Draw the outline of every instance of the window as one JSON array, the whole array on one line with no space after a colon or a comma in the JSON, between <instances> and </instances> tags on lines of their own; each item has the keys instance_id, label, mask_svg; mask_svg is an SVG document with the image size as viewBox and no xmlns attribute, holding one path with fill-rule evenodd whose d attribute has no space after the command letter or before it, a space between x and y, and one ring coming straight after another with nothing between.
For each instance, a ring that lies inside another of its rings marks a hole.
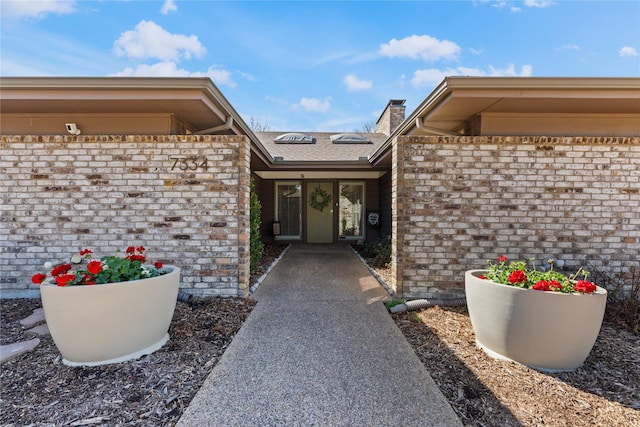
<instances>
[{"instance_id":1,"label":"window","mask_svg":"<svg viewBox=\"0 0 640 427\"><path fill-rule=\"evenodd\" d=\"M285 133L275 138L274 141L277 144L315 144L316 140L311 136L306 134L298 133Z\"/></svg>"},{"instance_id":2,"label":"window","mask_svg":"<svg viewBox=\"0 0 640 427\"><path fill-rule=\"evenodd\" d=\"M276 212L275 219L280 222L280 235L275 237L278 239L301 239L302 194L300 182L276 182L276 202L275 206Z\"/></svg>"},{"instance_id":3,"label":"window","mask_svg":"<svg viewBox=\"0 0 640 427\"><path fill-rule=\"evenodd\" d=\"M365 204L364 198L365 190L364 183L351 183L339 182L339 235L340 239L362 239L364 236L364 217L363 213Z\"/></svg>"},{"instance_id":4,"label":"window","mask_svg":"<svg viewBox=\"0 0 640 427\"><path fill-rule=\"evenodd\" d=\"M341 134L332 135L330 138L333 144L372 144L372 142L366 137L360 134L352 133L343 133Z\"/></svg>"}]
</instances>

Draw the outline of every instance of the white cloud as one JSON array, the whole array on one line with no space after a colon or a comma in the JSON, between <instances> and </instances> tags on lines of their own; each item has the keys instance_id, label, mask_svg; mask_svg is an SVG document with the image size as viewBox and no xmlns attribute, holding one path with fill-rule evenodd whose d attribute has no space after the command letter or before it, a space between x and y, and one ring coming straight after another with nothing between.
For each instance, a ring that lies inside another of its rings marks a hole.
<instances>
[{"instance_id":1,"label":"white cloud","mask_svg":"<svg viewBox=\"0 0 640 427\"><path fill-rule=\"evenodd\" d=\"M347 92L352 92L370 89L372 86L372 81L364 80L359 79L358 77L352 74L348 74L343 80L343 81L347 88Z\"/></svg>"},{"instance_id":2,"label":"white cloud","mask_svg":"<svg viewBox=\"0 0 640 427\"><path fill-rule=\"evenodd\" d=\"M532 69L531 65L526 65L522 66L520 72L516 71L515 66L512 64L507 67L502 69L490 66L488 71L477 68L461 67L442 69L427 69L415 71L411 83L417 87L432 86L441 82L445 77L452 76L511 76L528 77L532 75Z\"/></svg>"},{"instance_id":3,"label":"white cloud","mask_svg":"<svg viewBox=\"0 0 640 427\"><path fill-rule=\"evenodd\" d=\"M194 77L193 73L187 70L182 69L178 69L176 63L172 62L162 62L150 65L144 64L140 65L135 68L127 68L120 72L115 74L115 76L152 77Z\"/></svg>"},{"instance_id":4,"label":"white cloud","mask_svg":"<svg viewBox=\"0 0 640 427\"><path fill-rule=\"evenodd\" d=\"M63 14L69 14L75 12L75 0L16 0L10 1L0 0L0 14L2 18L42 18L51 13L62 15Z\"/></svg>"},{"instance_id":5,"label":"white cloud","mask_svg":"<svg viewBox=\"0 0 640 427\"><path fill-rule=\"evenodd\" d=\"M525 0L524 5L530 7L544 8L552 6L556 3L555 2L551 0Z\"/></svg>"},{"instance_id":6,"label":"white cloud","mask_svg":"<svg viewBox=\"0 0 640 427\"><path fill-rule=\"evenodd\" d=\"M618 51L619 56L638 56L639 54L637 50L633 47L625 46Z\"/></svg>"},{"instance_id":7,"label":"white cloud","mask_svg":"<svg viewBox=\"0 0 640 427\"><path fill-rule=\"evenodd\" d=\"M508 8L510 12L515 13L521 12L522 8L521 7L512 5L513 1L501 0L473 0L474 5L489 5L494 8L499 9L506 9ZM528 7L545 8L555 5L555 1L551 0L524 0L524 5Z\"/></svg>"},{"instance_id":8,"label":"white cloud","mask_svg":"<svg viewBox=\"0 0 640 427\"><path fill-rule=\"evenodd\" d=\"M503 8L508 7L508 2L503 0L499 0L501 1L497 1L493 2L491 6L497 8Z\"/></svg>"},{"instance_id":9,"label":"white cloud","mask_svg":"<svg viewBox=\"0 0 640 427\"><path fill-rule=\"evenodd\" d=\"M430 86L435 85L442 81L446 76L451 75L459 75L457 71L450 70L428 69L422 70L416 70L412 79L411 82L414 86L419 87Z\"/></svg>"},{"instance_id":10,"label":"white cloud","mask_svg":"<svg viewBox=\"0 0 640 427\"><path fill-rule=\"evenodd\" d=\"M196 36L188 36L176 34L171 34L158 25L153 22L144 20L137 24L134 30L127 31L121 34L120 38L114 43L114 50L118 56L126 56L131 58L142 59L152 58L164 61L173 61L183 59L190 59L192 55L200 58L206 51Z\"/></svg>"},{"instance_id":11,"label":"white cloud","mask_svg":"<svg viewBox=\"0 0 640 427\"><path fill-rule=\"evenodd\" d=\"M303 97L298 103L293 105L292 108L295 110L299 110L301 109L308 112L325 112L329 110L331 106L331 97L328 97L323 100L320 100L316 98L309 98Z\"/></svg>"},{"instance_id":12,"label":"white cloud","mask_svg":"<svg viewBox=\"0 0 640 427\"><path fill-rule=\"evenodd\" d=\"M175 4L174 0L165 0L162 6L160 12L165 15L166 15L171 12L174 12L178 10L177 6Z\"/></svg>"},{"instance_id":13,"label":"white cloud","mask_svg":"<svg viewBox=\"0 0 640 427\"><path fill-rule=\"evenodd\" d=\"M204 75L211 78L216 85L222 85L232 87L236 87L236 83L233 81L231 72L222 68L211 66Z\"/></svg>"},{"instance_id":14,"label":"white cloud","mask_svg":"<svg viewBox=\"0 0 640 427\"><path fill-rule=\"evenodd\" d=\"M122 77L207 77L211 78L216 85L223 85L235 88L236 84L232 78L231 72L216 66L211 66L207 71L203 72L199 71L193 72L183 69L178 68L176 63L172 62L161 62L149 65L147 64L142 64L134 68L129 67L113 76Z\"/></svg>"},{"instance_id":15,"label":"white cloud","mask_svg":"<svg viewBox=\"0 0 640 427\"><path fill-rule=\"evenodd\" d=\"M562 45L560 49L565 50L571 50L580 51L580 47L578 45L566 44L564 45Z\"/></svg>"},{"instance_id":16,"label":"white cloud","mask_svg":"<svg viewBox=\"0 0 640 427\"><path fill-rule=\"evenodd\" d=\"M401 40L393 39L387 43L380 46L379 53L390 58L397 57L406 57L414 59L421 59L430 61L442 59L455 59L460 52L460 48L456 43L446 40L442 41L427 35L417 36L419 35L412 35Z\"/></svg>"}]
</instances>

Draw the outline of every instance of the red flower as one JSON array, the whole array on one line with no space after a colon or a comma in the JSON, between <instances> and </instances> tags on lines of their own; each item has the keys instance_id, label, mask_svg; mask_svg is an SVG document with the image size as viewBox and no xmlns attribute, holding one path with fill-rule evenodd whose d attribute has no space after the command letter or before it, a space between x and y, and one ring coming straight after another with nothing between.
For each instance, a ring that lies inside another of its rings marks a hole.
<instances>
[{"instance_id":1,"label":"red flower","mask_svg":"<svg viewBox=\"0 0 640 427\"><path fill-rule=\"evenodd\" d=\"M67 274L71 269L72 268L70 264L62 264L55 266L51 273L54 277L56 276L63 275Z\"/></svg>"},{"instance_id":2,"label":"red flower","mask_svg":"<svg viewBox=\"0 0 640 427\"><path fill-rule=\"evenodd\" d=\"M47 276L45 276L47 275L42 273L38 273L32 276L32 283L36 284L40 285L39 284L43 283Z\"/></svg>"},{"instance_id":3,"label":"red flower","mask_svg":"<svg viewBox=\"0 0 640 427\"><path fill-rule=\"evenodd\" d=\"M521 283L522 282L526 282L528 278L525 273L521 270L516 270L509 275L508 279L511 284Z\"/></svg>"},{"instance_id":4,"label":"red flower","mask_svg":"<svg viewBox=\"0 0 640 427\"><path fill-rule=\"evenodd\" d=\"M488 279L487 278L487 276L485 275L481 275L477 277L484 280Z\"/></svg>"},{"instance_id":5,"label":"red flower","mask_svg":"<svg viewBox=\"0 0 640 427\"><path fill-rule=\"evenodd\" d=\"M95 277L89 274L87 274L83 276L81 282L86 285L94 285L95 283Z\"/></svg>"},{"instance_id":6,"label":"red flower","mask_svg":"<svg viewBox=\"0 0 640 427\"><path fill-rule=\"evenodd\" d=\"M500 255L498 260L499 260L500 263L503 263L507 261L507 257L503 255Z\"/></svg>"},{"instance_id":7,"label":"red flower","mask_svg":"<svg viewBox=\"0 0 640 427\"><path fill-rule=\"evenodd\" d=\"M146 258L144 255L138 254L131 254L126 257L126 258L133 262L136 261L141 261L139 262L144 263L146 262Z\"/></svg>"},{"instance_id":8,"label":"red flower","mask_svg":"<svg viewBox=\"0 0 640 427\"><path fill-rule=\"evenodd\" d=\"M164 266L163 265L162 262L158 261L157 260L154 264L155 268L160 269Z\"/></svg>"},{"instance_id":9,"label":"red flower","mask_svg":"<svg viewBox=\"0 0 640 427\"><path fill-rule=\"evenodd\" d=\"M556 280L552 280L548 281L546 280L542 280L532 285L532 289L536 290L545 291L558 291L562 290L562 284Z\"/></svg>"},{"instance_id":10,"label":"red flower","mask_svg":"<svg viewBox=\"0 0 640 427\"><path fill-rule=\"evenodd\" d=\"M83 249L85 250L81 250L79 254L82 256L89 255L93 253L90 249Z\"/></svg>"},{"instance_id":11,"label":"red flower","mask_svg":"<svg viewBox=\"0 0 640 427\"><path fill-rule=\"evenodd\" d=\"M583 280L580 280L575 284L574 289L576 292L591 293L595 292L596 290L596 286L594 283Z\"/></svg>"},{"instance_id":12,"label":"red flower","mask_svg":"<svg viewBox=\"0 0 640 427\"><path fill-rule=\"evenodd\" d=\"M562 284L556 280L552 280L548 282L550 288L554 288L559 291L562 290ZM554 290L552 289L551 289L549 290Z\"/></svg>"},{"instance_id":13,"label":"red flower","mask_svg":"<svg viewBox=\"0 0 640 427\"><path fill-rule=\"evenodd\" d=\"M75 281L76 277L75 275L61 274L55 278L56 281L58 286L67 286L69 282L74 281Z\"/></svg>"},{"instance_id":14,"label":"red flower","mask_svg":"<svg viewBox=\"0 0 640 427\"><path fill-rule=\"evenodd\" d=\"M548 281L542 280L534 284L531 289L535 290L544 291L548 291L550 290L549 283Z\"/></svg>"},{"instance_id":15,"label":"red flower","mask_svg":"<svg viewBox=\"0 0 640 427\"><path fill-rule=\"evenodd\" d=\"M129 246L128 248L127 246L126 253L131 254L129 253L134 253L135 251L135 247L133 246Z\"/></svg>"},{"instance_id":16,"label":"red flower","mask_svg":"<svg viewBox=\"0 0 640 427\"><path fill-rule=\"evenodd\" d=\"M140 246L136 249L139 253L143 253L145 250L146 249L142 246Z\"/></svg>"},{"instance_id":17,"label":"red flower","mask_svg":"<svg viewBox=\"0 0 640 427\"><path fill-rule=\"evenodd\" d=\"M89 262L87 266L87 270L92 274L94 275L99 273L102 269L101 262L96 260L94 260Z\"/></svg>"}]
</instances>

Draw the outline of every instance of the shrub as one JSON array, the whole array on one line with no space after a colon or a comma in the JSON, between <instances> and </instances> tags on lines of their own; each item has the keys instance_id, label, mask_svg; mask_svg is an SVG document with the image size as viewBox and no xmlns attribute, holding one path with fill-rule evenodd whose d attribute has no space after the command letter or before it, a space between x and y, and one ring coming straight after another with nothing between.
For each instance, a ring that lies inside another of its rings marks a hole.
<instances>
[{"instance_id":1,"label":"shrub","mask_svg":"<svg viewBox=\"0 0 640 427\"><path fill-rule=\"evenodd\" d=\"M261 204L258 196L254 189L254 183L253 178L251 178L250 185L250 271L254 271L263 255L264 248L264 244L261 239L260 231L261 221Z\"/></svg>"},{"instance_id":2,"label":"shrub","mask_svg":"<svg viewBox=\"0 0 640 427\"><path fill-rule=\"evenodd\" d=\"M600 285L608 291L607 305L605 313L605 320L626 329L635 334L640 333L640 268L636 267L630 269L627 273L609 274L596 268L592 268L594 275L597 279Z\"/></svg>"},{"instance_id":3,"label":"shrub","mask_svg":"<svg viewBox=\"0 0 640 427\"><path fill-rule=\"evenodd\" d=\"M372 265L374 266L387 267L391 260L391 241L390 237L384 236L373 242L368 242L364 245L363 254L366 258L372 259Z\"/></svg>"}]
</instances>

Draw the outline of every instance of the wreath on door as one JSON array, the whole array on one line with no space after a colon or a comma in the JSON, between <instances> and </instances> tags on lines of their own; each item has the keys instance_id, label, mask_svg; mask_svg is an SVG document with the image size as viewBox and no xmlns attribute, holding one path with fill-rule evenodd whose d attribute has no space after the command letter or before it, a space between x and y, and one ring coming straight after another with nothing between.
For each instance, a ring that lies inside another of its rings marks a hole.
<instances>
[{"instance_id":1,"label":"wreath on door","mask_svg":"<svg viewBox=\"0 0 640 427\"><path fill-rule=\"evenodd\" d=\"M324 208L328 206L332 199L332 196L327 192L318 186L309 196L309 205L313 208L322 212Z\"/></svg>"}]
</instances>

